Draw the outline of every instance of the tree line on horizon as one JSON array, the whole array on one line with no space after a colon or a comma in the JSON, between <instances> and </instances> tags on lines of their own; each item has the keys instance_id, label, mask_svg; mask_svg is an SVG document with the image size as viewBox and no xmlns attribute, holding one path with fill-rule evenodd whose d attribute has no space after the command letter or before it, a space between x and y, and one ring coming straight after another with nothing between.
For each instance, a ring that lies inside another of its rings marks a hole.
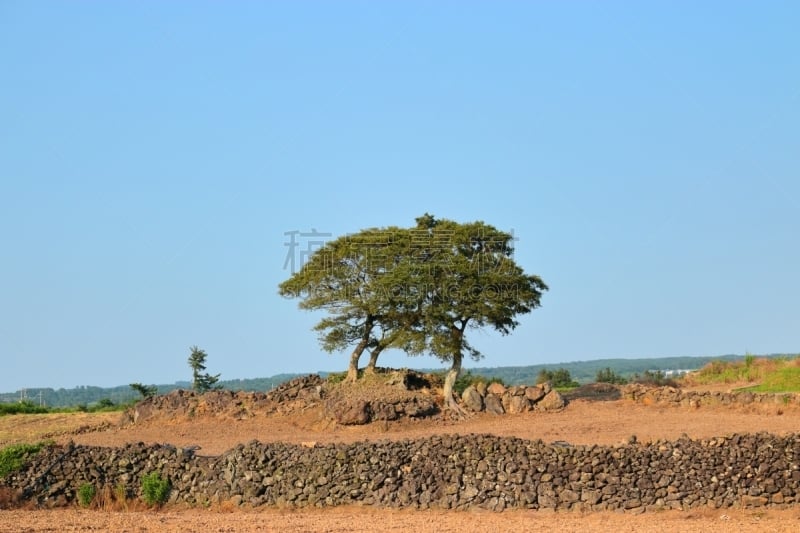
<instances>
[{"instance_id":1,"label":"tree line on horizon","mask_svg":"<svg viewBox=\"0 0 800 533\"><path fill-rule=\"evenodd\" d=\"M554 371L560 369L566 369L575 381L582 384L594 381L598 371L607 368L626 378L649 371L665 371L681 369L698 369L713 361L736 361L744 359L745 355L723 355L725 356L683 357L673 357L649 359L604 359L553 364L542 364L522 366L490 367L464 367L474 376L501 380L508 385L534 385L542 370ZM52 407L68 407L94 404L103 399L109 399L117 404L127 403L141 397L127 385L105 387L83 385L72 388L27 388L25 399L38 405L41 391L44 405ZM224 390L239 391L268 392L283 383L310 372L297 373L283 373L267 377L220 380L217 384ZM177 389L191 389L192 381L187 380L166 384L151 385L157 388L157 394L166 394ZM0 403L12 403L21 401L21 390L0 393ZM416 368L424 372L441 372L442 369ZM771 354L760 357L780 357L786 354ZM315 372L324 378L330 372Z\"/></svg>"}]
</instances>

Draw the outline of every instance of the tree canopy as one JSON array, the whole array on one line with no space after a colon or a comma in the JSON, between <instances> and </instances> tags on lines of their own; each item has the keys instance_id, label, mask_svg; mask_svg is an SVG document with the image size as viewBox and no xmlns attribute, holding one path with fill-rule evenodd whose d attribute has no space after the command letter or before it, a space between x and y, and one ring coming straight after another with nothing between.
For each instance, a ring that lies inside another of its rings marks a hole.
<instances>
[{"instance_id":1,"label":"tree canopy","mask_svg":"<svg viewBox=\"0 0 800 533\"><path fill-rule=\"evenodd\" d=\"M353 345L348 372L348 379L357 379L359 358L367 348L371 350L369 370L374 368L378 353L387 348L399 348L411 355L430 353L451 364L444 385L445 401L450 409L459 410L452 396L453 385L460 372L464 354L478 360L482 354L467 341L466 330L488 327L507 335L518 325L516 317L539 307L541 295L548 288L539 277L525 274L513 259L513 236L483 222L459 223L425 214L410 228L372 228L328 242L311 256L307 264L279 286L280 295L300 298L300 308L328 311L328 315L315 326L323 349L337 352Z\"/></svg>"},{"instance_id":2,"label":"tree canopy","mask_svg":"<svg viewBox=\"0 0 800 533\"><path fill-rule=\"evenodd\" d=\"M353 345L347 379L356 380L359 360L365 350L371 349L371 356L367 371L374 371L378 356L385 348L394 347L412 349L419 332L409 326L414 317L401 292L395 291L396 287L405 285L410 240L407 231L393 227L380 229L372 228L328 242L313 254L303 268L278 286L281 296L301 298L300 308L308 310L326 310L328 315L315 325L322 348L328 352L341 351Z\"/></svg>"}]
</instances>

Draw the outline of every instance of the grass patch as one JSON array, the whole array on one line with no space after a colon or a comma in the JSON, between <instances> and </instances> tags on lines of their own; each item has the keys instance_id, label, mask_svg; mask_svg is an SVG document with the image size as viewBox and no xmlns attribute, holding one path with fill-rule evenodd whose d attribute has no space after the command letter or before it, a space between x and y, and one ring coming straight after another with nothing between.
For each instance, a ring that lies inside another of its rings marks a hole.
<instances>
[{"instance_id":1,"label":"grass patch","mask_svg":"<svg viewBox=\"0 0 800 533\"><path fill-rule=\"evenodd\" d=\"M695 384L703 385L718 384L753 383L753 385L736 389L757 392L777 393L784 392L800 392L800 356L772 358L757 358L749 354L741 361L726 362L722 361L713 361L698 371L684 377L684 382L690 385Z\"/></svg>"},{"instance_id":2,"label":"grass patch","mask_svg":"<svg viewBox=\"0 0 800 533\"><path fill-rule=\"evenodd\" d=\"M122 411L129 407L134 405L135 401L120 403L115 403L109 399L103 399L91 405L81 404L70 407L48 407L38 405L28 400L25 400L13 403L0 403L0 416L23 414L53 414L74 413L78 412L87 413L94 413L115 412Z\"/></svg>"},{"instance_id":3,"label":"grass patch","mask_svg":"<svg viewBox=\"0 0 800 533\"><path fill-rule=\"evenodd\" d=\"M0 479L4 478L11 473L18 470L23 467L28 460L40 452L42 448L49 444L47 441L34 444L19 444L9 446L0 450Z\"/></svg>"},{"instance_id":4,"label":"grass patch","mask_svg":"<svg viewBox=\"0 0 800 533\"><path fill-rule=\"evenodd\" d=\"M144 476L141 481L142 493L142 498L147 505L154 506L159 506L165 504L168 498L171 488L169 480L162 478L158 472L152 472Z\"/></svg>"},{"instance_id":5,"label":"grass patch","mask_svg":"<svg viewBox=\"0 0 800 533\"><path fill-rule=\"evenodd\" d=\"M786 365L764 376L760 384L738 390L767 393L777 393L800 392L800 364ZM800 359L797 359L798 363Z\"/></svg>"},{"instance_id":6,"label":"grass patch","mask_svg":"<svg viewBox=\"0 0 800 533\"><path fill-rule=\"evenodd\" d=\"M96 495L96 490L94 485L90 483L83 483L79 488L77 492L77 496L78 500L80 506L86 508L90 506L94 500Z\"/></svg>"},{"instance_id":7,"label":"grass patch","mask_svg":"<svg viewBox=\"0 0 800 533\"><path fill-rule=\"evenodd\" d=\"M30 401L20 401L15 403L0 403L0 416L19 414L42 414L50 412L46 407L37 405Z\"/></svg>"}]
</instances>

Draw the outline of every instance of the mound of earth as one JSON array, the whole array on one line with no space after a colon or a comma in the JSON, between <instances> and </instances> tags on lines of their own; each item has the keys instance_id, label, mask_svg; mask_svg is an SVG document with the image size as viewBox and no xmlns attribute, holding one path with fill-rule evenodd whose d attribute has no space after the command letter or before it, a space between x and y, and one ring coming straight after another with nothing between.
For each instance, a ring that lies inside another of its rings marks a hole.
<instances>
[{"instance_id":1,"label":"mound of earth","mask_svg":"<svg viewBox=\"0 0 800 533\"><path fill-rule=\"evenodd\" d=\"M393 421L404 417L413 418L425 417L439 413L441 380L438 376L407 370L381 369L374 374L364 376L354 383L344 382L328 385L325 390L325 411L340 424L347 425L365 424L374 421Z\"/></svg>"},{"instance_id":2,"label":"mound of earth","mask_svg":"<svg viewBox=\"0 0 800 533\"><path fill-rule=\"evenodd\" d=\"M235 420L242 420L276 413L286 415L316 409L321 411L321 415L344 425L366 424L372 421L390 421L406 418L426 417L438 413L441 399L435 392L441 389L441 379L436 376L408 370L379 369L375 374L364 376L354 383L346 382L335 383L324 380L317 375L310 375L293 379L268 392L236 392L225 390L215 390L204 393L179 389L165 395L147 398L124 412L121 422L122 426L147 422L181 421L207 417Z\"/></svg>"},{"instance_id":3,"label":"mound of earth","mask_svg":"<svg viewBox=\"0 0 800 533\"><path fill-rule=\"evenodd\" d=\"M239 420L276 413L287 414L308 409L320 405L323 398L326 382L317 375L310 375L294 379L282 384L270 392L235 392L227 390L215 390L203 393L185 390L176 390L166 394L145 399L126 411L122 416L121 425L137 424L148 421L178 420L209 416Z\"/></svg>"}]
</instances>

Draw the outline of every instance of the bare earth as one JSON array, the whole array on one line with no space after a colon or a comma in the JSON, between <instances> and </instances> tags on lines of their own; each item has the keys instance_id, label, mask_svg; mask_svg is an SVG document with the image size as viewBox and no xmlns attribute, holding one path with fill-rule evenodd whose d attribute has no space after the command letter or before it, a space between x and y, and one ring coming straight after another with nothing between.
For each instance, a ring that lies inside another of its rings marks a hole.
<instances>
[{"instance_id":1,"label":"bare earth","mask_svg":"<svg viewBox=\"0 0 800 533\"><path fill-rule=\"evenodd\" d=\"M0 417L0 446L48 435L60 443L72 440L79 444L115 446L129 442L170 443L179 446L200 445L199 454L217 455L239 443L252 440L320 443L412 438L441 433L480 433L583 444L619 445L633 435L643 442L682 437L705 438L736 433L767 431L778 435L800 431L800 410L769 406L687 408L638 405L626 400L604 401L574 400L561 412L496 416L481 414L461 422L409 421L349 427L335 425L313 408L301 414L262 416L240 421L205 417L191 421L179 420L86 432L86 426L116 421L118 414L88 415L71 420L66 415L29 415ZM800 531L800 508L757 510L729 509L705 509L640 514L527 511L484 512L388 510L356 506L325 509L284 510L271 508L261 509L173 509L140 512L89 511L77 509L0 511L0 532L41 531L290 531L413 531L460 532L486 528L490 531L747 531ZM71 428L84 427L82 433L69 434Z\"/></svg>"}]
</instances>

